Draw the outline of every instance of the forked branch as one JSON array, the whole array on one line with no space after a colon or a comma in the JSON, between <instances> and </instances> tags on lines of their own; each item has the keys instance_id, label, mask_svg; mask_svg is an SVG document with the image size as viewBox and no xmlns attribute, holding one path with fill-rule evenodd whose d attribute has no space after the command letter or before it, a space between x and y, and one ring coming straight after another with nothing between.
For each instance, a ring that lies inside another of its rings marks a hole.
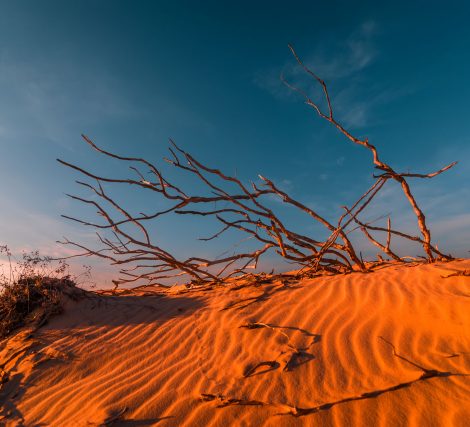
<instances>
[{"instance_id":1,"label":"forked branch","mask_svg":"<svg viewBox=\"0 0 470 427\"><path fill-rule=\"evenodd\" d=\"M354 136L339 122L334 117L332 105L329 93L325 82L319 78L316 74L307 67L298 55L291 45L288 46L297 62L302 68L307 73L321 86L328 111L326 114L321 108L318 102L312 100L307 93L289 82L281 75L281 79L286 86L303 96L307 105L313 108L319 116L329 122L351 141L366 148L372 153L374 167L384 172L377 176L374 175L375 178L389 178L394 180L399 183L406 198L411 206L414 213L417 219L418 226L422 235L421 242L425 253L429 262L434 261L433 249L431 243L431 233L426 223L426 219L424 214L411 191L409 184L405 178L432 178L448 170L457 164L457 162L453 162L437 171L429 174L403 173L396 172L391 166L380 159L377 149L374 145L370 144L367 138L361 139ZM447 256L439 253L439 257L450 258ZM373 239L369 239L375 244L377 243ZM371 237L367 233L366 237Z\"/></svg>"}]
</instances>

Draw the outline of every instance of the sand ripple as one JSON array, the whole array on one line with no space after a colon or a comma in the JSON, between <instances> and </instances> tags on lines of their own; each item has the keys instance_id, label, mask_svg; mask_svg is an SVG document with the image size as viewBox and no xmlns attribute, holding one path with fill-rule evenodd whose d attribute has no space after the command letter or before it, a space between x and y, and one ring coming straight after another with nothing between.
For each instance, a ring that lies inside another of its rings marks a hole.
<instances>
[{"instance_id":1,"label":"sand ripple","mask_svg":"<svg viewBox=\"0 0 470 427\"><path fill-rule=\"evenodd\" d=\"M241 283L205 290L163 294L160 288L150 295L90 296L77 302L69 301L64 315L57 317L31 337L24 333L7 342L0 353L0 361L9 375L0 393L2 426L87 426L94 425L133 426L334 426L467 426L470 415L470 278L463 276L442 277L470 267L470 261L456 261L448 264L409 267L391 266L372 273L310 279L299 282L274 280L259 284Z\"/></svg>"}]
</instances>

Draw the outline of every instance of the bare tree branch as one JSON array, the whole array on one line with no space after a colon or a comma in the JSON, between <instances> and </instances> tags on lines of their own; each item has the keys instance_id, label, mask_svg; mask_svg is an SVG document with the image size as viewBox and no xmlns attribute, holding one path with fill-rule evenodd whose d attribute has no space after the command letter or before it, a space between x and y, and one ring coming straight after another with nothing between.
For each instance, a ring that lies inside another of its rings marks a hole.
<instances>
[{"instance_id":1,"label":"bare tree branch","mask_svg":"<svg viewBox=\"0 0 470 427\"><path fill-rule=\"evenodd\" d=\"M413 211L417 218L418 226L423 237L422 244L425 253L429 262L434 260L433 252L431 242L431 234L426 222L425 216L412 193L408 183L404 177L431 178L453 167L458 162L454 162L436 172L427 175L406 173L402 174L398 173L388 164L380 160L376 147L368 142L368 138L360 139L354 136L343 127L333 116L333 112L329 93L325 82L321 79L303 63L292 46L288 45L291 51L298 64L321 85L328 108L329 112L328 114L323 113L317 103L311 100L307 94L302 90L297 88L282 77L283 82L291 89L299 93L305 98L307 105L311 106L318 114L321 117L329 122L351 141L368 149L373 154L373 162L376 168L385 172L378 177L383 177L390 178L398 182L401 186L404 194L411 206Z\"/></svg>"},{"instance_id":2,"label":"bare tree branch","mask_svg":"<svg viewBox=\"0 0 470 427\"><path fill-rule=\"evenodd\" d=\"M399 173L380 159L377 148L366 139L356 138L336 120L327 84L303 63L293 47L288 45L294 57L304 71L320 85L327 108L326 111L304 91L281 77L286 86L301 95L307 104L351 141L368 149L372 154L374 168L382 172L373 176L376 180L349 208L343 205L344 213L335 221L331 221L278 187L272 180L259 175L260 182L246 185L238 178L207 166L170 140L169 157L164 159L179 172L191 178L192 182L188 188L176 184L164 174L160 167L143 158L121 156L101 148L83 134L84 141L100 154L127 164L133 178L105 177L63 160L57 160L95 183L76 181L79 185L94 193L91 199L76 195L67 195L72 199L96 209L102 223L63 215L66 218L101 231L103 235L97 233L100 249L95 249L66 239L63 243L83 250L82 256L95 256L103 258L120 267L120 276L115 285L146 280L150 285L166 279L184 277L196 282L219 281L231 276L247 274L247 270L257 268L260 258L272 251L287 262L302 267L298 274L345 273L356 271L366 271L368 267L354 246L351 235L359 228L370 242L395 261L403 262L410 257L399 255L391 249L391 235L421 244L429 262L439 259L452 259L431 245L431 235L423 213L410 189L407 178L432 178L452 168L456 161L431 174ZM251 249L231 249L216 257L192 256L186 259L180 259L154 242L147 226L153 221L170 214L211 219L221 227L207 237L200 237L200 241L209 242L235 232L246 236L241 242L248 240L258 246ZM389 217L386 227L375 226L360 219L360 215L364 212L389 180L398 182L416 217L421 238L393 229ZM132 213L106 192L103 184L123 185L141 189L159 197L170 205L150 213ZM270 206L269 201L276 198L322 227L328 237L320 239L305 235L289 226ZM383 244L373 235L377 232L386 233L386 240Z\"/></svg>"}]
</instances>

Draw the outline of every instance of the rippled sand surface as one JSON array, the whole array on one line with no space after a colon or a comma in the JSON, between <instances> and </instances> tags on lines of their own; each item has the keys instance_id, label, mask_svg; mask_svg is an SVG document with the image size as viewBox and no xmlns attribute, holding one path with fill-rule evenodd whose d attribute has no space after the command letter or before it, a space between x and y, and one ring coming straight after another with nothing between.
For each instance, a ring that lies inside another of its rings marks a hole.
<instances>
[{"instance_id":1,"label":"rippled sand surface","mask_svg":"<svg viewBox=\"0 0 470 427\"><path fill-rule=\"evenodd\" d=\"M167 291L157 288L118 295L90 294L77 300L67 299L65 311L30 336L26 330L3 344L0 354L0 364L8 374L0 393L1 413L0 426L100 426L397 426L468 426L470 422L470 277L455 272L470 270L470 260L442 264L409 266L390 265L368 274L359 273L301 280L273 278L255 281L248 279L206 289L187 290L183 287Z\"/></svg>"}]
</instances>

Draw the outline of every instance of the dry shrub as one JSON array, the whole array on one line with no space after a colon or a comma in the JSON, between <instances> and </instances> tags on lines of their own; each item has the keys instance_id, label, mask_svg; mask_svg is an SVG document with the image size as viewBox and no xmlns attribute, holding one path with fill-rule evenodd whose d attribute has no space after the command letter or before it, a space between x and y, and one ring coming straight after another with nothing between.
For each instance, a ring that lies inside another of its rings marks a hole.
<instances>
[{"instance_id":1,"label":"dry shrub","mask_svg":"<svg viewBox=\"0 0 470 427\"><path fill-rule=\"evenodd\" d=\"M68 265L61 260L55 268L52 259L48 257L41 257L37 251L28 254L24 253L21 261L12 261L12 255L7 246L0 246L0 254L8 260L8 273L0 274L0 339L4 339L21 326L30 324L39 327L45 323L49 317L62 311L61 300L61 295L64 289L77 286L68 273Z\"/></svg>"}]
</instances>

